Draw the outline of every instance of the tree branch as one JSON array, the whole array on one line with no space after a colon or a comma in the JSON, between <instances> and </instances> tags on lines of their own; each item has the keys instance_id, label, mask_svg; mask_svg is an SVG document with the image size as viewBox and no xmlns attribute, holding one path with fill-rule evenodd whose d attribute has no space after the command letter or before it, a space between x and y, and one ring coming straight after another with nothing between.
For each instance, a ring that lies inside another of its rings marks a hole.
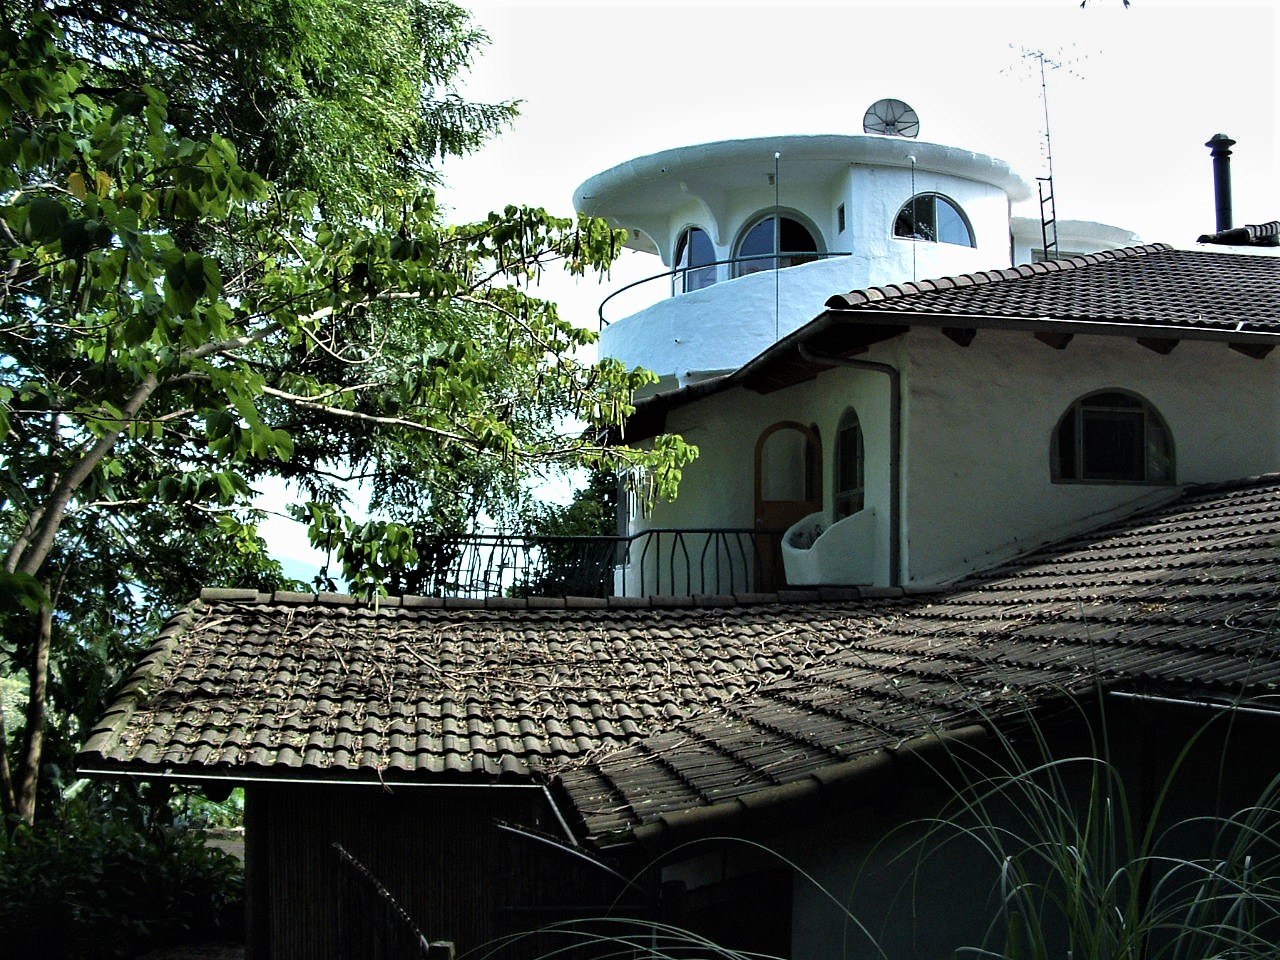
<instances>
[{"instance_id":1,"label":"tree branch","mask_svg":"<svg viewBox=\"0 0 1280 960\"><path fill-rule=\"evenodd\" d=\"M420 422L403 418L379 416L330 406L315 402L308 398L293 394L267 386L261 389L266 394L301 408L332 415L337 417L381 425L401 427L418 432L437 436L457 442L472 444L472 439L463 434L429 426Z\"/></svg>"}]
</instances>

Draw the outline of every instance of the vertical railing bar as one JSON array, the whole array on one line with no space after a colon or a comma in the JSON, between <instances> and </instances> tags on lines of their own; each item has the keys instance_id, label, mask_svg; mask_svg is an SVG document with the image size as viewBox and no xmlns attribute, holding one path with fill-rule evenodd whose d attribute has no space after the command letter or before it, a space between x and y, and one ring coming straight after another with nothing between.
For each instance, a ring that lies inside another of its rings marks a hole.
<instances>
[{"instance_id":1,"label":"vertical railing bar","mask_svg":"<svg viewBox=\"0 0 1280 960\"><path fill-rule=\"evenodd\" d=\"M700 557L699 563L700 579L703 593L707 593L706 582L707 578L706 567L706 560L708 548L716 543L716 535L713 531L705 537L704 544ZM719 564L715 563L715 593L719 594L720 590Z\"/></svg>"},{"instance_id":2,"label":"vertical railing bar","mask_svg":"<svg viewBox=\"0 0 1280 960\"><path fill-rule=\"evenodd\" d=\"M683 530L679 534L679 541L684 560L686 579L685 595L692 595L692 589L691 566L687 541L685 539ZM673 555L672 570L673 577L672 586L672 593L675 594L674 583L674 557Z\"/></svg>"},{"instance_id":3,"label":"vertical railing bar","mask_svg":"<svg viewBox=\"0 0 1280 960\"><path fill-rule=\"evenodd\" d=\"M641 555L640 566L641 575L640 578L640 596L646 596L645 587L645 577L648 551L654 539L651 534L651 531L645 531L646 543ZM655 572L657 576L660 576L660 560ZM657 552L660 552L660 542Z\"/></svg>"}]
</instances>

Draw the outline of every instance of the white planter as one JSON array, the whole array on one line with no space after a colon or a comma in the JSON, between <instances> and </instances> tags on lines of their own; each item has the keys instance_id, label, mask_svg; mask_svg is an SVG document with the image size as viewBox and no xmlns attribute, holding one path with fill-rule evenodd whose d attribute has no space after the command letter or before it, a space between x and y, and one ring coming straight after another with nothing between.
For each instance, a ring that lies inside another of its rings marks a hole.
<instances>
[{"instance_id":1,"label":"white planter","mask_svg":"<svg viewBox=\"0 0 1280 960\"><path fill-rule=\"evenodd\" d=\"M789 527L783 537L781 549L788 583L794 585L844 585L871 584L876 582L876 572L880 567L875 508L866 508L831 525L827 525L823 512L811 514Z\"/></svg>"}]
</instances>

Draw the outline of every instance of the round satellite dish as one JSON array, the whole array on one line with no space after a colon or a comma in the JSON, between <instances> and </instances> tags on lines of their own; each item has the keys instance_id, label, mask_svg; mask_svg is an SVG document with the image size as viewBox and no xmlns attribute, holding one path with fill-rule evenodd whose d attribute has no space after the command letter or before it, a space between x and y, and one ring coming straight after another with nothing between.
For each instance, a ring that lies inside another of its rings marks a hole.
<instances>
[{"instance_id":1,"label":"round satellite dish","mask_svg":"<svg viewBox=\"0 0 1280 960\"><path fill-rule=\"evenodd\" d=\"M863 129L865 133L870 133L913 138L918 137L920 124L916 112L906 103L897 99L888 98L876 101L867 110L863 119Z\"/></svg>"}]
</instances>

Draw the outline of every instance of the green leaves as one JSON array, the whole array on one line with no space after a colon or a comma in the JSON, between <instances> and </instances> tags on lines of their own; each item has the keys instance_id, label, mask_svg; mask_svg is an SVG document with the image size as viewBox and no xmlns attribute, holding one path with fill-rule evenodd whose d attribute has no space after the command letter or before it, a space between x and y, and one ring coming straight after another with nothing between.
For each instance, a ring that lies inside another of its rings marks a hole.
<instances>
[{"instance_id":1,"label":"green leaves","mask_svg":"<svg viewBox=\"0 0 1280 960\"><path fill-rule=\"evenodd\" d=\"M29 613L36 613L50 600L45 589L35 577L21 572L10 572L0 567L0 616L19 610L24 610Z\"/></svg>"},{"instance_id":2,"label":"green leaves","mask_svg":"<svg viewBox=\"0 0 1280 960\"><path fill-rule=\"evenodd\" d=\"M200 299L206 296L212 299L218 297L222 291L222 279L216 261L197 252L184 253L176 249L171 249L165 252L164 260L166 265L163 288L166 305L176 314L188 314ZM203 342L204 336L191 338L196 342Z\"/></svg>"},{"instance_id":3,"label":"green leaves","mask_svg":"<svg viewBox=\"0 0 1280 960\"><path fill-rule=\"evenodd\" d=\"M172 507L196 525L246 507L254 480L276 474L327 495L337 474L364 476L381 519L359 523L312 517L356 584L369 589L411 555L408 521L464 525L481 509L506 516L523 477L542 466L612 465L635 474L655 496L671 495L693 448L662 440L647 450L604 447L597 439L629 414L632 391L652 378L613 363L589 364L579 352L595 338L529 292L532 281L552 267L579 273L608 265L623 237L598 220L559 218L538 207L509 206L472 225L445 225L416 145L449 152L471 142L465 130L424 131L423 123L487 125L505 112L474 115L436 101L479 38L465 30L465 14L447 4L309 0L279 16L308 12L302 33L276 35L271 50L226 47L228 70L241 70L240 54L257 56L242 93L270 88L301 109L297 116L272 115L272 131L244 117L251 158L285 172L286 184L270 185L245 165L193 95L215 89L194 81L207 64L156 38L150 67L114 39L77 33L77 44L104 43L97 55L81 60L45 17L33 17L1 50L0 214L6 227L0 253L12 265L0 326L0 492L12 518L3 527L11 562L37 571L57 546L65 516L102 516L134 536L129 512ZM225 29L215 17L240 18L251 35L275 8L217 4L191 16L212 33L178 31L198 46ZM138 28L164 39L171 10L132 8ZM313 115L332 125L333 144L291 125ZM295 152L303 142L334 153L309 159ZM356 28L372 16L386 28L376 36ZM365 55L387 68L386 74L362 72ZM353 61L334 60L334 37ZM353 119L341 112L356 106L373 112ZM320 184L319 171L342 171Z\"/></svg>"},{"instance_id":4,"label":"green leaves","mask_svg":"<svg viewBox=\"0 0 1280 960\"><path fill-rule=\"evenodd\" d=\"M63 228L68 219L67 210L58 202L48 197L36 196L26 206L26 214L25 223L16 217L11 225L19 228L22 236L39 244L51 244L60 240Z\"/></svg>"},{"instance_id":5,"label":"green leaves","mask_svg":"<svg viewBox=\"0 0 1280 960\"><path fill-rule=\"evenodd\" d=\"M333 505L311 501L304 505L291 505L290 512L294 518L306 524L310 543L338 559L342 573L354 595L369 599L386 595L385 582L392 577L401 575L419 560L412 528L403 524L378 520L356 521L339 513ZM316 579L318 588L330 582L327 563Z\"/></svg>"}]
</instances>

